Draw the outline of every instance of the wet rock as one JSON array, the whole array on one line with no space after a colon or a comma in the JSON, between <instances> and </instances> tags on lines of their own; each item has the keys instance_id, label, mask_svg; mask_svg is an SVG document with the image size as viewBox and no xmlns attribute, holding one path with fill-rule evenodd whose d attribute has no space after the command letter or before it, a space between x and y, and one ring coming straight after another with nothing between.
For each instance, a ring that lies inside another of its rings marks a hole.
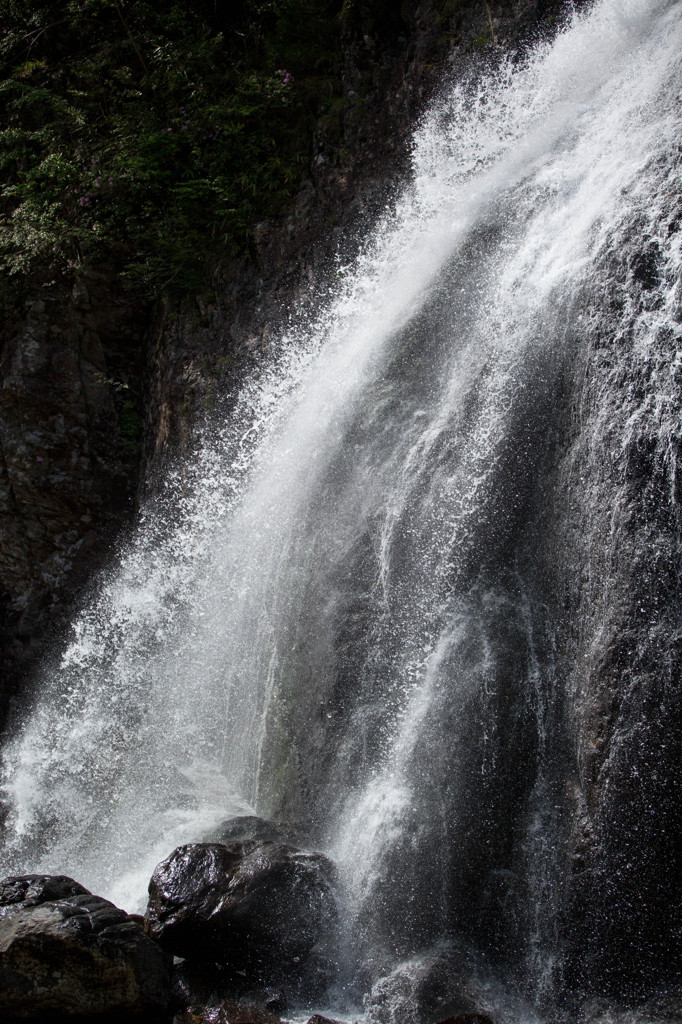
<instances>
[{"instance_id":1,"label":"wet rock","mask_svg":"<svg viewBox=\"0 0 682 1024\"><path fill-rule=\"evenodd\" d=\"M475 959L468 950L454 950L446 951L438 950L424 953L401 964L390 974L376 981L366 999L366 1019L373 1024L392 1024L396 1021L406 1024L431 1024L455 1019L463 1024L468 1017L473 1017L471 1024L485 1024L477 1020L478 1008L481 1003L475 980L477 967Z\"/></svg>"},{"instance_id":2,"label":"wet rock","mask_svg":"<svg viewBox=\"0 0 682 1024\"><path fill-rule=\"evenodd\" d=\"M263 958L251 961L247 968L185 960L176 962L172 974L171 997L173 1006L178 1010L197 1005L216 1006L228 1000L255 1005L274 1014L284 1014L292 1003L310 1006L323 1004L328 990L337 977L337 964L331 958L312 953L298 961L280 966Z\"/></svg>"},{"instance_id":3,"label":"wet rock","mask_svg":"<svg viewBox=\"0 0 682 1024\"><path fill-rule=\"evenodd\" d=\"M176 1014L173 1020L173 1024L281 1024L281 1017L257 1005L244 1001L227 1000L218 1005L212 1006L194 1005L187 1009Z\"/></svg>"},{"instance_id":4,"label":"wet rock","mask_svg":"<svg viewBox=\"0 0 682 1024\"><path fill-rule=\"evenodd\" d=\"M332 1019L326 1017L319 1014L315 1014L307 1020L307 1024L342 1024L339 1021Z\"/></svg>"},{"instance_id":5,"label":"wet rock","mask_svg":"<svg viewBox=\"0 0 682 1024\"><path fill-rule=\"evenodd\" d=\"M287 978L288 986L292 999L308 1004L322 1001L326 993L335 980L338 972L338 966L335 960L328 956L312 953L305 961L301 973Z\"/></svg>"},{"instance_id":6,"label":"wet rock","mask_svg":"<svg viewBox=\"0 0 682 1024\"><path fill-rule=\"evenodd\" d=\"M85 887L67 876L58 876L31 874L22 876L10 876L0 881L0 920L23 909L72 896L92 894Z\"/></svg>"},{"instance_id":7,"label":"wet rock","mask_svg":"<svg viewBox=\"0 0 682 1024\"><path fill-rule=\"evenodd\" d=\"M0 922L0 1014L9 1021L88 1020L127 1021L137 1019L151 1021L162 1018L169 999L170 981L165 958L161 950L125 912L64 876L25 876L5 880L0 886L7 912ZM59 896L70 888L83 891Z\"/></svg>"},{"instance_id":8,"label":"wet rock","mask_svg":"<svg viewBox=\"0 0 682 1024\"><path fill-rule=\"evenodd\" d=\"M492 1020L485 1014L477 1013L463 1013L448 1017L443 1020L438 1022L438 1024L493 1024Z\"/></svg>"},{"instance_id":9,"label":"wet rock","mask_svg":"<svg viewBox=\"0 0 682 1024\"><path fill-rule=\"evenodd\" d=\"M281 1015L287 1008L287 999L284 991L274 986L262 985L246 976L244 972L225 965L179 960L173 966L171 986L171 1000L174 1007L179 1010L195 1005L208 1006L218 1006L226 1000L246 1003L257 1006L272 1013Z\"/></svg>"},{"instance_id":10,"label":"wet rock","mask_svg":"<svg viewBox=\"0 0 682 1024\"><path fill-rule=\"evenodd\" d=\"M336 906L333 892L334 868L330 861L320 853L306 853L275 842L244 841L225 844L211 843L191 844L179 847L156 868L149 887L148 930L166 950L191 961L228 964L247 970L246 976L263 980L285 972L303 975L314 947L330 938L336 923Z\"/></svg>"},{"instance_id":11,"label":"wet rock","mask_svg":"<svg viewBox=\"0 0 682 1024\"><path fill-rule=\"evenodd\" d=\"M281 822L275 822L253 815L243 815L224 820L203 839L207 842L227 843L246 840L271 841L299 846L303 845L301 831L294 826Z\"/></svg>"},{"instance_id":12,"label":"wet rock","mask_svg":"<svg viewBox=\"0 0 682 1024\"><path fill-rule=\"evenodd\" d=\"M659 264L660 260L660 247L654 242L645 249L635 254L631 260L632 275L644 290L651 290L658 285L660 278Z\"/></svg>"},{"instance_id":13,"label":"wet rock","mask_svg":"<svg viewBox=\"0 0 682 1024\"><path fill-rule=\"evenodd\" d=\"M121 291L120 283L106 275L78 283L73 295L63 287L34 290L21 319L0 343L0 514L4 522L0 547L0 724L10 697L42 648L52 626L68 617L70 602L105 559L112 536L130 514L138 481L140 446L131 432L134 415L142 411L142 377L145 361L142 343L132 337L144 319L144 302ZM98 543L84 543L95 530Z\"/></svg>"},{"instance_id":14,"label":"wet rock","mask_svg":"<svg viewBox=\"0 0 682 1024\"><path fill-rule=\"evenodd\" d=\"M222 968L218 965L195 963L185 960L178 960L173 967L171 982L171 1002L174 1007L184 1009L192 1005L210 1005L218 1002L229 992L238 992L238 985L234 985L234 972L227 968Z\"/></svg>"},{"instance_id":15,"label":"wet rock","mask_svg":"<svg viewBox=\"0 0 682 1024\"><path fill-rule=\"evenodd\" d=\"M286 1012L287 1008L287 1001L284 993L269 993L263 1002L264 1009L273 1014L280 1015Z\"/></svg>"}]
</instances>

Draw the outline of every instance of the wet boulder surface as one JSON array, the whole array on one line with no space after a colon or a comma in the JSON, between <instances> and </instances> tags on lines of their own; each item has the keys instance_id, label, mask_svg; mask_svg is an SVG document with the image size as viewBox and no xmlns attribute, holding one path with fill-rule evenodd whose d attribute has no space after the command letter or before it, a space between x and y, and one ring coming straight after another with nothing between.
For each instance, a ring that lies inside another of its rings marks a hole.
<instances>
[{"instance_id":1,"label":"wet boulder surface","mask_svg":"<svg viewBox=\"0 0 682 1024\"><path fill-rule=\"evenodd\" d=\"M0 881L0 919L10 916L20 910L68 897L80 895L92 895L89 890L74 880L65 875L46 875L32 874L20 876L11 876Z\"/></svg>"},{"instance_id":2,"label":"wet boulder surface","mask_svg":"<svg viewBox=\"0 0 682 1024\"><path fill-rule=\"evenodd\" d=\"M452 944L449 948L437 947L410 958L376 981L365 999L365 1019L372 1024L436 1024L493 1024L483 1011L488 1005L489 996L479 978L489 975L480 954L472 948L462 945Z\"/></svg>"},{"instance_id":3,"label":"wet boulder surface","mask_svg":"<svg viewBox=\"0 0 682 1024\"><path fill-rule=\"evenodd\" d=\"M266 1009L247 1002L239 1002L232 1000L226 1000L215 1006L194 1006L179 1013L173 1018L173 1024L281 1024L281 1018Z\"/></svg>"},{"instance_id":4,"label":"wet boulder surface","mask_svg":"<svg viewBox=\"0 0 682 1024\"><path fill-rule=\"evenodd\" d=\"M66 876L15 876L0 882L0 1016L6 1021L104 1021L163 1020L170 993L169 973L163 952L126 913Z\"/></svg>"},{"instance_id":5,"label":"wet boulder surface","mask_svg":"<svg viewBox=\"0 0 682 1024\"><path fill-rule=\"evenodd\" d=\"M272 841L245 840L226 843L199 843L180 846L156 868L150 883L146 928L165 950L190 962L227 965L246 971L247 977L272 978L285 971L289 978L306 974L333 936L338 918L334 893L335 872L332 863L323 854L306 852Z\"/></svg>"},{"instance_id":6,"label":"wet boulder surface","mask_svg":"<svg viewBox=\"0 0 682 1024\"><path fill-rule=\"evenodd\" d=\"M305 844L305 833L303 829L286 822L277 822L268 820L255 815L240 815L224 820L201 839L206 842L226 843L247 840L271 841L293 846L297 848Z\"/></svg>"}]
</instances>

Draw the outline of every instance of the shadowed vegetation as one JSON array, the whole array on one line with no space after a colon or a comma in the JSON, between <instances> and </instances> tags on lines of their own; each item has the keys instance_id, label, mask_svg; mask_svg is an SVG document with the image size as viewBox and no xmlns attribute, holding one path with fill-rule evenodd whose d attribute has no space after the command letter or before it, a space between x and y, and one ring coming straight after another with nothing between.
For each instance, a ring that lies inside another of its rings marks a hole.
<instances>
[{"instance_id":1,"label":"shadowed vegetation","mask_svg":"<svg viewBox=\"0 0 682 1024\"><path fill-rule=\"evenodd\" d=\"M27 275L43 283L68 277L85 264L106 261L132 285L153 294L166 284L182 290L201 287L209 264L248 253L254 221L282 212L295 192L310 156L312 129L321 100L338 89L339 11L324 0L247 0L233 5L196 0L172 3L125 0L5 0L1 7L4 32L0 47L0 266L6 276Z\"/></svg>"}]
</instances>

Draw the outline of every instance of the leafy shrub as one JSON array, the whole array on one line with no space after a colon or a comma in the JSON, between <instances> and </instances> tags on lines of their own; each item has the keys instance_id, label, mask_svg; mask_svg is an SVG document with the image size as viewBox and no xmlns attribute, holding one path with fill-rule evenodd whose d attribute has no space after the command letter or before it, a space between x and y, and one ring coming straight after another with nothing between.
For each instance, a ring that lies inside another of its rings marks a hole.
<instances>
[{"instance_id":1,"label":"leafy shrub","mask_svg":"<svg viewBox=\"0 0 682 1024\"><path fill-rule=\"evenodd\" d=\"M80 266L105 259L115 265L132 286L153 293L170 284L177 289L200 288L209 263L242 255L250 248L253 222L282 211L293 195L308 162L312 128L320 94L333 92L338 24L324 0L246 0L229 6L196 0L175 2L128 0L6 0L1 9L6 32L0 43L0 114L0 268L7 276L29 273L45 281L66 277Z\"/></svg>"}]
</instances>

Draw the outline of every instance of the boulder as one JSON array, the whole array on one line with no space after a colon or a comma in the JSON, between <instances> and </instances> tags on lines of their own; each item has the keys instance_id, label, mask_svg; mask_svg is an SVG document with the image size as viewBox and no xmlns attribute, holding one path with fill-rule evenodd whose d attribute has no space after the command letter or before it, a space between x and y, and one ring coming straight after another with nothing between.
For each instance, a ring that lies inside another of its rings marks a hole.
<instances>
[{"instance_id":1,"label":"boulder","mask_svg":"<svg viewBox=\"0 0 682 1024\"><path fill-rule=\"evenodd\" d=\"M108 1022L159 1019L165 1011L169 998L170 980L165 957L161 950L126 913L64 876L25 876L4 880L0 885L0 899L4 900L4 915L0 920L0 1017L10 1021L104 1020Z\"/></svg>"},{"instance_id":2,"label":"boulder","mask_svg":"<svg viewBox=\"0 0 682 1024\"><path fill-rule=\"evenodd\" d=\"M303 837L302 830L287 823L273 821L254 815L240 815L223 821L212 829L210 833L203 837L203 841L207 842L228 843L236 841L251 840L270 841L297 846L306 845Z\"/></svg>"},{"instance_id":3,"label":"boulder","mask_svg":"<svg viewBox=\"0 0 682 1024\"><path fill-rule=\"evenodd\" d=\"M303 973L314 948L331 939L338 918L334 893L335 872L332 863L321 853L308 853L276 842L248 840L243 842L190 844L179 847L155 869L150 883L147 916L147 930L167 951L191 961L224 964L248 969L248 976L266 979L280 972Z\"/></svg>"},{"instance_id":4,"label":"boulder","mask_svg":"<svg viewBox=\"0 0 682 1024\"><path fill-rule=\"evenodd\" d=\"M479 1017L482 993L478 976L483 963L474 952L464 948L454 947L450 949L437 948L423 952L400 964L389 974L377 980L365 998L365 1018L368 1024L392 1024L395 1020L405 1024L430 1024L454 1020L459 1024L486 1024Z\"/></svg>"},{"instance_id":5,"label":"boulder","mask_svg":"<svg viewBox=\"0 0 682 1024\"><path fill-rule=\"evenodd\" d=\"M59 875L55 876L32 874L31 875L13 876L0 880L0 919L15 913L21 909L77 895L93 895L85 887L67 876Z\"/></svg>"}]
</instances>

